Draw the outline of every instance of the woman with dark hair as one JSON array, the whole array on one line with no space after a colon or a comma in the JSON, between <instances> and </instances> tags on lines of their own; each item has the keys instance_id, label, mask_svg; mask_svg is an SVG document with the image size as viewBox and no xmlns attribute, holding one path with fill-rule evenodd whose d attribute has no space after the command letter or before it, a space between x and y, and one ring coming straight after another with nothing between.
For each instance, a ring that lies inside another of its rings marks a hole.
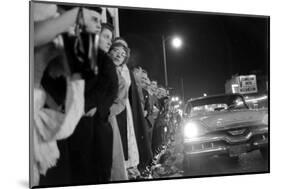
<instances>
[{"instance_id":1,"label":"woman with dark hair","mask_svg":"<svg viewBox=\"0 0 281 189\"><path fill-rule=\"evenodd\" d=\"M84 76L85 80L85 114L80 121L74 133L70 139L70 145L71 153L70 157L72 162L72 184L84 184L105 183L110 180L112 164L113 132L112 127L109 122L110 108L116 98L118 90L118 79L115 68L111 58L109 57L107 53L109 49L113 35L113 31L107 27L102 27L99 42L99 48L97 58L98 74L96 75L90 71Z\"/></svg>"}]
</instances>

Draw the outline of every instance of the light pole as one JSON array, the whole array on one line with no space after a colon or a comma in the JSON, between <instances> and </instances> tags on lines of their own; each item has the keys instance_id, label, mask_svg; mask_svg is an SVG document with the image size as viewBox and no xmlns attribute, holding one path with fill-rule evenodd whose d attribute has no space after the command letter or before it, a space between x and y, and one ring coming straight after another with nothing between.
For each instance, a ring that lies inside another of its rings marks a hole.
<instances>
[{"instance_id":1,"label":"light pole","mask_svg":"<svg viewBox=\"0 0 281 189\"><path fill-rule=\"evenodd\" d=\"M163 54L163 59L164 67L165 85L166 89L168 86L168 79L167 72L166 57L166 53L165 42L165 38L163 34L162 36L162 40Z\"/></svg>"},{"instance_id":2,"label":"light pole","mask_svg":"<svg viewBox=\"0 0 281 189\"><path fill-rule=\"evenodd\" d=\"M181 84L182 96L183 102L185 102L184 91L184 81L182 76L181 78Z\"/></svg>"},{"instance_id":3,"label":"light pole","mask_svg":"<svg viewBox=\"0 0 281 189\"><path fill-rule=\"evenodd\" d=\"M172 37L167 37L166 39L164 35L162 35L162 39L163 55L163 59L165 79L165 86L167 89L168 85L168 79L167 68L166 53L166 41ZM181 39L178 37L174 37L172 41L172 45L176 48L177 48L181 47L182 43Z\"/></svg>"}]
</instances>

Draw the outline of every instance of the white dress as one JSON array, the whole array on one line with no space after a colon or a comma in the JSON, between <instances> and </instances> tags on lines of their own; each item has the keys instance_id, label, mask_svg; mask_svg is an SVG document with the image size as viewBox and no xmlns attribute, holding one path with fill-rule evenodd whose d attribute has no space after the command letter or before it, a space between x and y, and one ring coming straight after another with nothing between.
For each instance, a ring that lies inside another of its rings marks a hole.
<instances>
[{"instance_id":1,"label":"white dress","mask_svg":"<svg viewBox=\"0 0 281 189\"><path fill-rule=\"evenodd\" d=\"M128 96L129 90L131 83L130 73L128 68L127 65L123 65L123 66L119 68L122 76L125 80L127 92L127 97L125 101L127 117L127 127L128 147L128 160L124 163L126 163L126 168L135 167L139 164L139 153L135 135L133 119L132 115L132 111Z\"/></svg>"},{"instance_id":2,"label":"white dress","mask_svg":"<svg viewBox=\"0 0 281 189\"><path fill-rule=\"evenodd\" d=\"M119 85L117 98L115 100L110 109L110 112L109 121L112 127L113 131L113 151L112 162L111 177L110 181L117 181L128 180L128 177L126 169L125 160L122 143L119 129L118 124L116 119L116 115L120 114L125 108L125 103L127 96L126 86L124 78L121 75L120 70L117 70L118 81L118 85Z\"/></svg>"}]
</instances>

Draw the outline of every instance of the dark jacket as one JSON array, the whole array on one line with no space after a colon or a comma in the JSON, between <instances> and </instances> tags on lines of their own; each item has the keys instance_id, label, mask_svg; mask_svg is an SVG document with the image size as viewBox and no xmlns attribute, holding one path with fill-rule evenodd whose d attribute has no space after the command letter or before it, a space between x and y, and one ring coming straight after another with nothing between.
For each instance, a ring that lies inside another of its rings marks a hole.
<instances>
[{"instance_id":1,"label":"dark jacket","mask_svg":"<svg viewBox=\"0 0 281 189\"><path fill-rule=\"evenodd\" d=\"M106 53L99 51L97 62L99 72L97 76L92 73L85 76L85 113L96 106L97 111L93 117L82 117L72 136L70 138L70 148L72 168L72 184L86 184L105 183L109 181L111 172L112 162L112 155L113 133L112 128L108 120L111 105L112 105L117 95L118 89L118 79L114 64Z\"/></svg>"},{"instance_id":2,"label":"dark jacket","mask_svg":"<svg viewBox=\"0 0 281 189\"><path fill-rule=\"evenodd\" d=\"M140 160L139 168L142 169L150 163L152 159L152 152L149 140L148 133L148 127L149 127L143 113L141 102L138 91L134 76L132 72L130 70L131 82L131 86L129 90L129 98L132 109L132 111L134 126L137 144L139 152Z\"/></svg>"},{"instance_id":3,"label":"dark jacket","mask_svg":"<svg viewBox=\"0 0 281 189\"><path fill-rule=\"evenodd\" d=\"M99 49L98 55L98 59L97 63L98 67L98 76L93 75L93 74L86 77L85 94L85 112L87 112L94 107L97 107L97 110L103 119L107 119L110 112L109 110L110 108L117 96L118 88L118 77L117 75L115 66L109 56L104 52L100 50Z\"/></svg>"}]
</instances>

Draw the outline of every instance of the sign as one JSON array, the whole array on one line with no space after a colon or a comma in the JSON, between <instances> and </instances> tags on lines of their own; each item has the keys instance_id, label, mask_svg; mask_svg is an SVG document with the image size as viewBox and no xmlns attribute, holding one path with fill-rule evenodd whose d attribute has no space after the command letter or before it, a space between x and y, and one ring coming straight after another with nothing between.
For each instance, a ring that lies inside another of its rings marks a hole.
<instances>
[{"instance_id":1,"label":"sign","mask_svg":"<svg viewBox=\"0 0 281 189\"><path fill-rule=\"evenodd\" d=\"M256 75L248 75L246 76L239 76L239 93L244 94L252 93L256 93L258 92L256 79Z\"/></svg>"}]
</instances>

